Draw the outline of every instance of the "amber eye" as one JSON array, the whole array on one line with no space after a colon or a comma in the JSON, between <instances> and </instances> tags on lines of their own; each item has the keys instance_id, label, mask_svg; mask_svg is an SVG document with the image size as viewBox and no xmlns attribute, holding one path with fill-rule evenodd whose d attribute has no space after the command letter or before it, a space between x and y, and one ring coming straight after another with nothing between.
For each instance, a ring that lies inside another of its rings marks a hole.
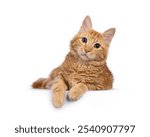
<instances>
[{"instance_id":1,"label":"amber eye","mask_svg":"<svg viewBox=\"0 0 150 137\"><path fill-rule=\"evenodd\" d=\"M81 39L83 43L87 43L87 38L84 37Z\"/></svg>"},{"instance_id":2,"label":"amber eye","mask_svg":"<svg viewBox=\"0 0 150 137\"><path fill-rule=\"evenodd\" d=\"M97 42L94 46L94 48L100 48L102 46L98 43Z\"/></svg>"}]
</instances>

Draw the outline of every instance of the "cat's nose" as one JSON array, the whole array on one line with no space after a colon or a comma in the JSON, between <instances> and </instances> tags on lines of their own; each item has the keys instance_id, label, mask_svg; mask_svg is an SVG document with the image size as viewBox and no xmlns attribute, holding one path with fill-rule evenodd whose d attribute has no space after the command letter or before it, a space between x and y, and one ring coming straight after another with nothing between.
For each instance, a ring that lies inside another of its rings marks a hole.
<instances>
[{"instance_id":1,"label":"cat's nose","mask_svg":"<svg viewBox=\"0 0 150 137\"><path fill-rule=\"evenodd\" d=\"M88 46L86 48L85 46L85 51L86 53L90 51L91 51L92 48Z\"/></svg>"}]
</instances>

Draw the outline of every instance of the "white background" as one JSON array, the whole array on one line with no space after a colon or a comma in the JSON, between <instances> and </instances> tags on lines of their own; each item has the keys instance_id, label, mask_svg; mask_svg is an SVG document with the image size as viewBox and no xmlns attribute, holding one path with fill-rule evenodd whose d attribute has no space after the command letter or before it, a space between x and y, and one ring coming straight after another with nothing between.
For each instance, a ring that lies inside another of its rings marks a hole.
<instances>
[{"instance_id":1,"label":"white background","mask_svg":"<svg viewBox=\"0 0 150 137\"><path fill-rule=\"evenodd\" d=\"M137 137L150 135L149 131L150 115L150 93L149 81L150 75L150 46L149 42L150 32L150 14L149 1L143 0L112 0L44 0L12 0L14 1L1 0L0 3L0 84L0 136L30 136L35 136L35 134L14 134L14 128L19 125L26 126L50 126L54 125L59 126L66 124L76 128L77 125L82 124L97 125L108 124L136 124L135 132L132 134L128 133L128 134L74 134L36 134L38 136L93 136L128 136ZM31 88L32 81L33 83L38 77L47 77L51 70L61 64L65 56L69 50L69 42L73 36L77 33L83 20L86 15L90 15L92 19L94 28L96 30L102 32L112 27L116 27L116 33L110 47L108 61L108 65L115 77L114 88L113 90L105 91L92 91L87 93L78 101L73 103L66 101L64 106L59 109L54 108L51 103L51 91L47 90L36 90Z\"/></svg>"}]
</instances>

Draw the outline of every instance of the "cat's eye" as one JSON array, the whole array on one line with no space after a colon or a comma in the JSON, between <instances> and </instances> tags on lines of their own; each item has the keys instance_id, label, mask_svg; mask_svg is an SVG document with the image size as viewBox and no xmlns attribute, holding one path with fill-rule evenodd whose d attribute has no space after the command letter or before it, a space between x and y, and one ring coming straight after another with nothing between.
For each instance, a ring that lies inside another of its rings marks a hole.
<instances>
[{"instance_id":1,"label":"cat's eye","mask_svg":"<svg viewBox=\"0 0 150 137\"><path fill-rule=\"evenodd\" d=\"M94 48L100 48L102 46L98 43L97 42L94 46Z\"/></svg>"},{"instance_id":2,"label":"cat's eye","mask_svg":"<svg viewBox=\"0 0 150 137\"><path fill-rule=\"evenodd\" d=\"M87 43L87 38L83 37L81 38L83 39L81 39L83 43Z\"/></svg>"}]
</instances>

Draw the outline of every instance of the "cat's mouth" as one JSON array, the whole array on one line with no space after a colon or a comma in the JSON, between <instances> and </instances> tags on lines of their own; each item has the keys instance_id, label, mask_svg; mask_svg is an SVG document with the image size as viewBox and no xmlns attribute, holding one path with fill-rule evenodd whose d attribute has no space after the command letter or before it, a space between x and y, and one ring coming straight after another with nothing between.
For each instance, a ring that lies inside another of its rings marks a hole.
<instances>
[{"instance_id":1,"label":"cat's mouth","mask_svg":"<svg viewBox=\"0 0 150 137\"><path fill-rule=\"evenodd\" d=\"M80 53L80 57L84 60L89 60L89 58L87 54L85 53L81 54Z\"/></svg>"},{"instance_id":2,"label":"cat's mouth","mask_svg":"<svg viewBox=\"0 0 150 137\"><path fill-rule=\"evenodd\" d=\"M87 61L91 60L90 55L89 57L88 53L85 53L87 52L80 50L78 47L77 52L78 54L82 60Z\"/></svg>"}]
</instances>

